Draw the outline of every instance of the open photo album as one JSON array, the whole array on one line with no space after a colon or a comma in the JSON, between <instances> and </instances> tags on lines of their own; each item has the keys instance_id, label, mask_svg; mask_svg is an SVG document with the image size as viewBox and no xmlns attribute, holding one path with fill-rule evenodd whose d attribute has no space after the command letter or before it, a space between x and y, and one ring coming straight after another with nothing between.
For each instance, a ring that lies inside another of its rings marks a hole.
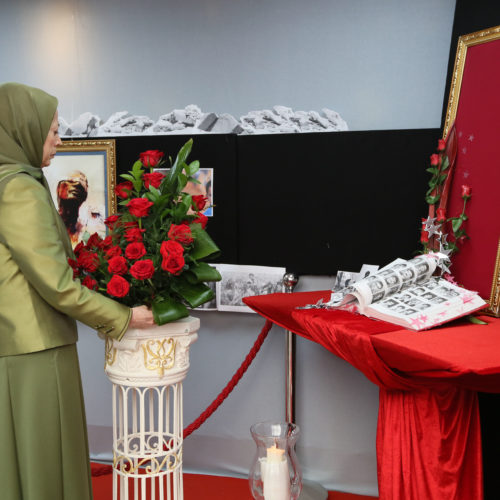
<instances>
[{"instance_id":1,"label":"open photo album","mask_svg":"<svg viewBox=\"0 0 500 500\"><path fill-rule=\"evenodd\" d=\"M443 278L433 275L444 255L431 253L421 255L411 260L397 259L381 269L341 290L332 292L329 302L317 303L314 307L344 309L402 326L414 330L425 330L442 324L484 308L488 305L476 292L465 289Z\"/></svg>"}]
</instances>

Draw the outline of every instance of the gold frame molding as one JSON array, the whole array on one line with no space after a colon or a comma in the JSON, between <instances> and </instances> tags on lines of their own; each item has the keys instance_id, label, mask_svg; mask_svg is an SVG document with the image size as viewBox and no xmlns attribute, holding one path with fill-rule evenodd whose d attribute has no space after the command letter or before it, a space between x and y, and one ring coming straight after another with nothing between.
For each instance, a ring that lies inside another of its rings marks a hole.
<instances>
[{"instance_id":1,"label":"gold frame molding","mask_svg":"<svg viewBox=\"0 0 500 500\"><path fill-rule=\"evenodd\" d=\"M443 138L445 138L456 117L458 107L463 76L468 48L480 44L500 39L500 25L494 27L464 35L459 37L448 101L447 109L443 133ZM500 317L500 237L499 242L496 259L489 302L489 307L485 312L496 317Z\"/></svg>"},{"instance_id":2,"label":"gold frame molding","mask_svg":"<svg viewBox=\"0 0 500 500\"><path fill-rule=\"evenodd\" d=\"M443 133L443 137L446 137L448 131L455 119L458 107L461 87L467 52L469 47L494 40L500 39L500 26L496 26L488 29L479 31L465 35L459 37L452 79L451 83L446 116Z\"/></svg>"}]
</instances>

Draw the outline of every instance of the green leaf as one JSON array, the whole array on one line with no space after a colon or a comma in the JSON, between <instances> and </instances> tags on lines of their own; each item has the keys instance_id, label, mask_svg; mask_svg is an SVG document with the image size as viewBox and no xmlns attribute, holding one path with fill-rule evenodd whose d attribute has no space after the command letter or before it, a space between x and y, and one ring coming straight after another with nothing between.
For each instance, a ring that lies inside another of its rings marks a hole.
<instances>
[{"instance_id":1,"label":"green leaf","mask_svg":"<svg viewBox=\"0 0 500 500\"><path fill-rule=\"evenodd\" d=\"M159 325L174 321L181 318L189 316L189 310L179 301L169 298L165 298L165 299L157 301L152 304L152 311L155 323Z\"/></svg>"},{"instance_id":2,"label":"green leaf","mask_svg":"<svg viewBox=\"0 0 500 500\"><path fill-rule=\"evenodd\" d=\"M460 218L456 218L458 219L452 221L452 228L454 233L458 232L462 223L462 221Z\"/></svg>"},{"instance_id":3,"label":"green leaf","mask_svg":"<svg viewBox=\"0 0 500 500\"><path fill-rule=\"evenodd\" d=\"M130 181L134 181L135 180L133 176L129 174L122 174L119 176L125 179Z\"/></svg>"},{"instance_id":4,"label":"green leaf","mask_svg":"<svg viewBox=\"0 0 500 500\"><path fill-rule=\"evenodd\" d=\"M441 169L443 171L447 169L450 165L449 160L447 156L444 156L442 160Z\"/></svg>"},{"instance_id":5,"label":"green leaf","mask_svg":"<svg viewBox=\"0 0 500 500\"><path fill-rule=\"evenodd\" d=\"M488 323L480 319L475 316L471 315L469 315L468 318L469 322L474 323L472 324L487 325Z\"/></svg>"},{"instance_id":6,"label":"green leaf","mask_svg":"<svg viewBox=\"0 0 500 500\"><path fill-rule=\"evenodd\" d=\"M179 279L172 282L172 290L182 297L193 309L213 299L215 293L208 286L202 283L192 284L180 277Z\"/></svg>"},{"instance_id":7,"label":"green leaf","mask_svg":"<svg viewBox=\"0 0 500 500\"><path fill-rule=\"evenodd\" d=\"M172 214L175 219L178 220L184 219L188 211L191 207L192 199L191 195L185 195L187 196L183 196L183 198L181 202L177 204L176 208L173 210Z\"/></svg>"},{"instance_id":8,"label":"green leaf","mask_svg":"<svg viewBox=\"0 0 500 500\"><path fill-rule=\"evenodd\" d=\"M200 165L200 162L197 160L195 160L185 167L186 172L189 177L193 176L199 169Z\"/></svg>"},{"instance_id":9,"label":"green leaf","mask_svg":"<svg viewBox=\"0 0 500 500\"><path fill-rule=\"evenodd\" d=\"M221 277L220 273L212 266L204 262L200 262L191 266L190 269L183 274L190 283L193 284L202 282L215 281L220 281Z\"/></svg>"},{"instance_id":10,"label":"green leaf","mask_svg":"<svg viewBox=\"0 0 500 500\"><path fill-rule=\"evenodd\" d=\"M183 191L188 182L188 177L184 174L181 172L179 175L179 181L177 189L180 191Z\"/></svg>"},{"instance_id":11,"label":"green leaf","mask_svg":"<svg viewBox=\"0 0 500 500\"><path fill-rule=\"evenodd\" d=\"M191 138L180 150L173 165L168 174L165 182L168 187L172 190L177 189L177 182L179 174L181 173L187 158L190 153L192 148L193 141Z\"/></svg>"},{"instance_id":12,"label":"green leaf","mask_svg":"<svg viewBox=\"0 0 500 500\"><path fill-rule=\"evenodd\" d=\"M143 166L141 161L139 160L133 164L132 171L131 171L133 176L137 179L141 178L143 173Z\"/></svg>"},{"instance_id":13,"label":"green leaf","mask_svg":"<svg viewBox=\"0 0 500 500\"><path fill-rule=\"evenodd\" d=\"M214 258L220 253L220 250L215 243L207 233L202 229L200 224L191 224L190 226L194 239L193 249L190 254L193 260L198 260L203 259L210 256Z\"/></svg>"},{"instance_id":14,"label":"green leaf","mask_svg":"<svg viewBox=\"0 0 500 500\"><path fill-rule=\"evenodd\" d=\"M149 186L150 193L151 192L155 195L156 199L160 199L161 195L161 192L151 184Z\"/></svg>"},{"instance_id":15,"label":"green leaf","mask_svg":"<svg viewBox=\"0 0 500 500\"><path fill-rule=\"evenodd\" d=\"M155 194L151 192L146 192L148 193L145 193L146 198L151 201L151 202L156 203L157 199L158 199L156 195Z\"/></svg>"},{"instance_id":16,"label":"green leaf","mask_svg":"<svg viewBox=\"0 0 500 500\"><path fill-rule=\"evenodd\" d=\"M440 195L435 195L437 196L428 196L426 197L426 201L429 205L433 205L440 199Z\"/></svg>"}]
</instances>

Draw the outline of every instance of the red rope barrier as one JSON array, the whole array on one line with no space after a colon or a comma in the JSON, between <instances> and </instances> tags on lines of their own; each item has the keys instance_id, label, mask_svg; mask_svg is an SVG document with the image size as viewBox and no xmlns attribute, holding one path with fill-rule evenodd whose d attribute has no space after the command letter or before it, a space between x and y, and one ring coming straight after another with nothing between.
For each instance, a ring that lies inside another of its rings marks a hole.
<instances>
[{"instance_id":1,"label":"red rope barrier","mask_svg":"<svg viewBox=\"0 0 500 500\"><path fill-rule=\"evenodd\" d=\"M239 382L248 368L255 358L268 334L273 324L270 320L266 320L266 322L254 344L241 365L226 386L217 397L198 418L183 430L183 438L185 438L197 429L215 412L228 396ZM92 476L106 475L112 472L112 467L104 465L92 467Z\"/></svg>"},{"instance_id":2,"label":"red rope barrier","mask_svg":"<svg viewBox=\"0 0 500 500\"><path fill-rule=\"evenodd\" d=\"M253 346L243 362L226 386L217 397L197 419L183 430L183 437L185 438L198 428L214 413L236 386L256 356L269 332L273 324L270 320L266 320L266 322Z\"/></svg>"}]
</instances>

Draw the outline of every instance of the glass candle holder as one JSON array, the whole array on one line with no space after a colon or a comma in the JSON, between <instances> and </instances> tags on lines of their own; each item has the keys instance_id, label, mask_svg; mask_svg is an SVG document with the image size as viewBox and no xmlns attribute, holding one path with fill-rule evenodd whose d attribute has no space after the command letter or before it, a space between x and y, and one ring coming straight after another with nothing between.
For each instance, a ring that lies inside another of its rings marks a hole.
<instances>
[{"instance_id":1,"label":"glass candle holder","mask_svg":"<svg viewBox=\"0 0 500 500\"><path fill-rule=\"evenodd\" d=\"M300 431L296 424L285 422L262 422L254 424L251 428L251 434L257 446L256 452L249 473L249 484L254 499L261 500L295 500L299 497L302 487L302 473L295 452L295 444Z\"/></svg>"}]
</instances>

